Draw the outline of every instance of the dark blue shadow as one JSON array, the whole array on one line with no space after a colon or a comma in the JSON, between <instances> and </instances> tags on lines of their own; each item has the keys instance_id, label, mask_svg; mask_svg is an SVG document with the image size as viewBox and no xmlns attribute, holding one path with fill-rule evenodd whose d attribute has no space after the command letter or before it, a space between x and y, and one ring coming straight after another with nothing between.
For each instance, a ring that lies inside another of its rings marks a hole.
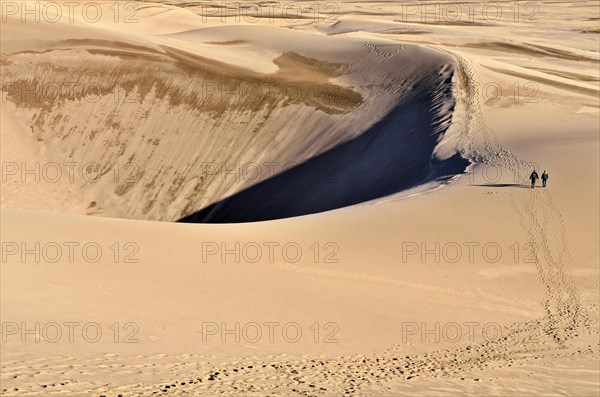
<instances>
[{"instance_id":1,"label":"dark blue shadow","mask_svg":"<svg viewBox=\"0 0 600 397\"><path fill-rule=\"evenodd\" d=\"M441 135L439 126L451 117L451 112L437 112L433 95L422 95L409 102L398 106L385 117L359 136L310 159L305 162L224 199L180 220L180 222L199 223L233 223L263 221L297 216L321 212L352 205L390 195L432 180L446 178L463 172L470 162L457 155L443 161L433 160L433 151ZM448 81L444 81L442 87L449 87Z\"/></svg>"}]
</instances>

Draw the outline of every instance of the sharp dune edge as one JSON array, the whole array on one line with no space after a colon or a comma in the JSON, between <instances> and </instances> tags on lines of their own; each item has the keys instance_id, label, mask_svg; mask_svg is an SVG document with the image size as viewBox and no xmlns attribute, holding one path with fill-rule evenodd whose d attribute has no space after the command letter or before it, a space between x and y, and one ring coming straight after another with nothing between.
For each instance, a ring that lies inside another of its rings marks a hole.
<instances>
[{"instance_id":1,"label":"sharp dune edge","mask_svg":"<svg viewBox=\"0 0 600 397\"><path fill-rule=\"evenodd\" d=\"M400 3L341 2L322 10L321 18L235 20L216 17L221 8L180 1L136 2L134 17L124 7L115 24L112 3L101 3L101 19L90 24L77 11L73 20L25 22L4 7L1 28L1 241L0 295L2 330L0 388L2 395L150 396L155 395L231 396L562 395L600 395L598 246L600 67L597 3L591 2L538 3L515 17L509 3L499 3L504 15L497 20L482 16L482 3L471 3L474 18L423 19ZM217 205L221 221L280 219L262 222L219 225L174 223ZM551 171L548 189L524 189L532 167ZM330 184L314 175L331 161L338 167ZM81 248L87 243L102 250L93 261ZM295 170L309 179L299 184L285 177ZM40 243L39 256L14 251L33 247ZM78 323L70 341L66 324ZM136 23L119 23L129 15Z\"/></svg>"}]
</instances>

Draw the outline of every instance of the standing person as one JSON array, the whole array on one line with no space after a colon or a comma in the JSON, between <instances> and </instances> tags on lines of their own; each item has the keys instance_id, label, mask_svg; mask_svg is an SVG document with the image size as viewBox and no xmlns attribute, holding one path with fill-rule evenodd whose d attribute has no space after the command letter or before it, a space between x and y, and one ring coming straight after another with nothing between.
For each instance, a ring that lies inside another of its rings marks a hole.
<instances>
[{"instance_id":1,"label":"standing person","mask_svg":"<svg viewBox=\"0 0 600 397\"><path fill-rule=\"evenodd\" d=\"M531 187L534 188L536 182L539 177L536 171L534 169L530 176L531 183Z\"/></svg>"},{"instance_id":2,"label":"standing person","mask_svg":"<svg viewBox=\"0 0 600 397\"><path fill-rule=\"evenodd\" d=\"M542 181L543 188L544 187L546 187L549 176L546 170L544 170L541 177Z\"/></svg>"}]
</instances>

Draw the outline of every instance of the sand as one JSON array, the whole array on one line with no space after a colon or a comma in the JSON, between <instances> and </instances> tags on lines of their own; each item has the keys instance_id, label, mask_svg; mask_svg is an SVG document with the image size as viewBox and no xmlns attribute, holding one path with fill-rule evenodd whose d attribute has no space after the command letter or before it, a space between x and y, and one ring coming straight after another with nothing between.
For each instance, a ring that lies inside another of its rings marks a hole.
<instances>
[{"instance_id":1,"label":"sand","mask_svg":"<svg viewBox=\"0 0 600 397\"><path fill-rule=\"evenodd\" d=\"M224 21L217 6L188 2L134 3L115 18L113 2L103 3L98 21L85 20L77 7L73 18L49 23L57 8L48 9L39 22L22 18L2 0L1 38L3 98L1 110L1 353L0 390L4 396L272 395L335 396L412 395L564 395L599 396L599 170L600 64L597 5L592 1L522 4L516 18L511 3L498 3L503 13L498 20L479 3L461 3L462 17L436 18L397 2L342 2L314 17L314 3L299 2L303 18L283 18L279 7L259 18L234 18L240 11L231 6ZM301 162L316 163L321 157L340 165L333 181L318 179L300 185L277 175ZM196 224L174 222L214 204L225 209L233 221L252 215L267 222ZM412 165L433 158L422 175L404 174L390 158L396 154ZM264 95L272 86L300 88L300 96L279 89L255 102L239 96L256 85ZM548 188L527 188L531 169L550 172ZM453 164L451 175L440 175L438 164ZM353 202L345 202L349 193L366 191ZM60 88L43 97L40 87ZM38 96L25 94L32 83Z\"/></svg>"}]
</instances>

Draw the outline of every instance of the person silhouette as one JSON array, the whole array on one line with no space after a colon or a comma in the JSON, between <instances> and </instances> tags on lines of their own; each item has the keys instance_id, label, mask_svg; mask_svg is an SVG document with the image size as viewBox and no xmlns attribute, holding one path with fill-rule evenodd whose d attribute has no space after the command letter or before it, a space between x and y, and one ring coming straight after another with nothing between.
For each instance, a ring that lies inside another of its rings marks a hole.
<instances>
[{"instance_id":1,"label":"person silhouette","mask_svg":"<svg viewBox=\"0 0 600 397\"><path fill-rule=\"evenodd\" d=\"M542 186L545 188L547 184L547 179L548 181L549 176L546 170L544 170L541 176L542 182Z\"/></svg>"},{"instance_id":2,"label":"person silhouette","mask_svg":"<svg viewBox=\"0 0 600 397\"><path fill-rule=\"evenodd\" d=\"M531 181L531 187L534 188L536 182L539 177L537 173L534 169L529 178Z\"/></svg>"}]
</instances>

